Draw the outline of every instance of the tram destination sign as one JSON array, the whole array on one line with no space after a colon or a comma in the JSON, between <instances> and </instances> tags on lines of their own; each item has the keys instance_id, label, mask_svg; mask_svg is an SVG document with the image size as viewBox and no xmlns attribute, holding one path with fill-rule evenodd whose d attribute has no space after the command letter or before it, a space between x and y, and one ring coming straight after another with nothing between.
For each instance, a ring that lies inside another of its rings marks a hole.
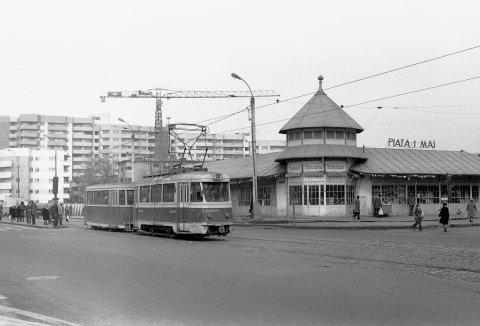
<instances>
[{"instance_id":1,"label":"tram destination sign","mask_svg":"<svg viewBox=\"0 0 480 326\"><path fill-rule=\"evenodd\" d=\"M427 149L435 149L435 140L415 140L392 138L388 138L388 147L409 148L416 149L414 148Z\"/></svg>"}]
</instances>

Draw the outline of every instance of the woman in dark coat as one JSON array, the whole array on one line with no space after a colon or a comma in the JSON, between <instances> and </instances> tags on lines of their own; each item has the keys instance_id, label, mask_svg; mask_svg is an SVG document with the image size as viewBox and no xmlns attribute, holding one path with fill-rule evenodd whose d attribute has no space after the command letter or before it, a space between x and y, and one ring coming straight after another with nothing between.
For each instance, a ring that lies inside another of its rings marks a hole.
<instances>
[{"instance_id":1,"label":"woman in dark coat","mask_svg":"<svg viewBox=\"0 0 480 326\"><path fill-rule=\"evenodd\" d=\"M42 210L42 215L44 223L44 225L47 225L48 224L49 216L49 211L47 207L47 205L45 205Z\"/></svg>"},{"instance_id":2,"label":"woman in dark coat","mask_svg":"<svg viewBox=\"0 0 480 326\"><path fill-rule=\"evenodd\" d=\"M443 224L444 230L444 232L447 232L447 226L449 222L449 210L447 206L447 203L443 203L443 205L440 211L439 216L440 218L439 223Z\"/></svg>"}]
</instances>

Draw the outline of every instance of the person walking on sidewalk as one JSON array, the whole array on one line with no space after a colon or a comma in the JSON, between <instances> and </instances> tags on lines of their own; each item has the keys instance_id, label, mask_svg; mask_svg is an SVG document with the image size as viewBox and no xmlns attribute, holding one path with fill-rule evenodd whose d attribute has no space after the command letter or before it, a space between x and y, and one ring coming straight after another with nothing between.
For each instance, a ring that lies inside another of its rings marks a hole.
<instances>
[{"instance_id":1,"label":"person walking on sidewalk","mask_svg":"<svg viewBox=\"0 0 480 326\"><path fill-rule=\"evenodd\" d=\"M447 203L443 203L443 205L441 209L440 210L439 216L440 218L439 223L441 223L442 224L444 228L444 232L447 232L447 226L449 222L449 210L447 206Z\"/></svg>"},{"instance_id":2,"label":"person walking on sidewalk","mask_svg":"<svg viewBox=\"0 0 480 326\"><path fill-rule=\"evenodd\" d=\"M414 209L415 223L411 227L415 229L418 224L419 228L419 232L423 230L422 223L424 215L423 212L422 208L420 206L419 200Z\"/></svg>"},{"instance_id":3,"label":"person walking on sidewalk","mask_svg":"<svg viewBox=\"0 0 480 326\"><path fill-rule=\"evenodd\" d=\"M476 217L475 216L477 209L472 197L470 200L468 204L467 205L466 211L467 213L467 218L471 219L470 220L470 222L474 222L473 221L472 219Z\"/></svg>"},{"instance_id":4,"label":"person walking on sidewalk","mask_svg":"<svg viewBox=\"0 0 480 326\"><path fill-rule=\"evenodd\" d=\"M35 225L36 223L37 206L35 202L34 201L30 201L28 208L30 211L30 216L32 225Z\"/></svg>"},{"instance_id":5,"label":"person walking on sidewalk","mask_svg":"<svg viewBox=\"0 0 480 326\"><path fill-rule=\"evenodd\" d=\"M359 196L357 196L354 205L353 214L353 218L354 220L356 216L359 221L360 219L360 203Z\"/></svg>"},{"instance_id":6,"label":"person walking on sidewalk","mask_svg":"<svg viewBox=\"0 0 480 326\"><path fill-rule=\"evenodd\" d=\"M53 226L57 228L59 216L57 200L53 199L52 203L49 208L49 214L51 219L53 219Z\"/></svg>"}]
</instances>

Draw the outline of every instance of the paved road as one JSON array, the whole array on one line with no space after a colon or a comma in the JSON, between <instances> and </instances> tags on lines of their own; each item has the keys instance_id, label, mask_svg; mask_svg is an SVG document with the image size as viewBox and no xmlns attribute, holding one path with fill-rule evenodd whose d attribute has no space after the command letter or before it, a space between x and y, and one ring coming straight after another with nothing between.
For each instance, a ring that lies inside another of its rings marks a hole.
<instances>
[{"instance_id":1,"label":"paved road","mask_svg":"<svg viewBox=\"0 0 480 326\"><path fill-rule=\"evenodd\" d=\"M480 227L451 229L446 234L437 229L428 229L423 232L408 230L306 230L278 228L274 226L236 227L231 236L197 241L185 239L174 240L140 234L97 231L85 228L77 221L61 229L8 229L0 233L1 258L0 273L0 315L55 325L69 322L84 325L419 325L478 325L480 296Z\"/></svg>"}]
</instances>

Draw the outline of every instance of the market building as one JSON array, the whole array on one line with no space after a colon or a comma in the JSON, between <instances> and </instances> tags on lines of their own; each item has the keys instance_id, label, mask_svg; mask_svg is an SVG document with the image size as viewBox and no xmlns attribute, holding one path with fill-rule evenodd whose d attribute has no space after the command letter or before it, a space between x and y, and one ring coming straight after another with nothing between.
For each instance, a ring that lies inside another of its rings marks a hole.
<instances>
[{"instance_id":1,"label":"market building","mask_svg":"<svg viewBox=\"0 0 480 326\"><path fill-rule=\"evenodd\" d=\"M369 148L357 146L357 135L363 131L362 127L355 121L322 90L323 77L319 76L319 91L278 131L286 136L286 148L281 152L257 155L256 172L258 179L258 200L260 207L257 218L285 219L294 216L306 219L320 219L326 216L340 216L351 217L356 196L360 198L362 214L372 215L373 197L381 195L385 213L391 215L405 215L409 214L408 197L421 201L425 214L438 214L442 200L448 200L451 213L465 209L467 201L471 198L478 202L480 182L480 156L462 151L437 151L432 143L414 148ZM253 162L251 157L205 163L209 170L227 174L231 179L232 202L235 216L248 216L252 195Z\"/></svg>"}]
</instances>

